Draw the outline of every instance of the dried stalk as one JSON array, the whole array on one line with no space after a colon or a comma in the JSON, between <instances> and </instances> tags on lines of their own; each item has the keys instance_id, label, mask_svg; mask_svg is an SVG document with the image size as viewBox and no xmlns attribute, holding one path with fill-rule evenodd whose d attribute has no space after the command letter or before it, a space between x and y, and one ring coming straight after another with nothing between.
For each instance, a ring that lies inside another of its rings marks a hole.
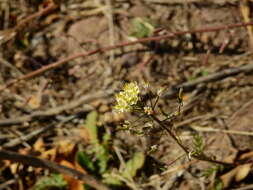
<instances>
[{"instance_id":1,"label":"dried stalk","mask_svg":"<svg viewBox=\"0 0 253 190\"><path fill-rule=\"evenodd\" d=\"M98 53L102 53L115 49L133 45L140 43L144 43L154 41L159 41L165 39L174 38L174 37L183 35L188 34L199 33L214 32L222 30L226 30L234 28L245 27L252 25L253 25L253 22L250 22L246 23L239 23L214 27L205 28L186 31L181 31L173 33L145 38L137 39L139 40L129 42L125 42L112 46L101 48L84 53L81 53L73 55L45 66L35 71L29 73L19 78L12 80L5 85L0 88L0 92L9 87L21 81L27 80L39 75L43 74L45 72L55 68L77 58L90 56Z\"/></svg>"}]
</instances>

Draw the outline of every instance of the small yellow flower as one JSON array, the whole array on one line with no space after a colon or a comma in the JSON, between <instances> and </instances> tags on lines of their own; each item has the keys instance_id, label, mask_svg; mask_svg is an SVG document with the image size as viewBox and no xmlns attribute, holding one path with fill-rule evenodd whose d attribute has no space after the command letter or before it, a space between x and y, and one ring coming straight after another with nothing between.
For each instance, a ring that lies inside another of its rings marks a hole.
<instances>
[{"instance_id":1,"label":"small yellow flower","mask_svg":"<svg viewBox=\"0 0 253 190\"><path fill-rule=\"evenodd\" d=\"M147 152L152 153L158 150L158 145L154 144L156 145L153 145L151 146L149 151Z\"/></svg>"},{"instance_id":2,"label":"small yellow flower","mask_svg":"<svg viewBox=\"0 0 253 190\"><path fill-rule=\"evenodd\" d=\"M153 112L152 108L150 106L146 106L145 108L144 106L144 111L147 115L151 115Z\"/></svg>"},{"instance_id":3,"label":"small yellow flower","mask_svg":"<svg viewBox=\"0 0 253 190\"><path fill-rule=\"evenodd\" d=\"M165 88L163 87L161 88L159 88L157 92L157 96L161 96L165 90Z\"/></svg>"},{"instance_id":4,"label":"small yellow flower","mask_svg":"<svg viewBox=\"0 0 253 190\"><path fill-rule=\"evenodd\" d=\"M145 90L148 90L150 88L150 84L148 82L144 82L143 86Z\"/></svg>"},{"instance_id":5,"label":"small yellow flower","mask_svg":"<svg viewBox=\"0 0 253 190\"><path fill-rule=\"evenodd\" d=\"M119 112L128 112L132 111L134 105L137 104L138 100L139 100L139 96L138 95L140 91L138 86L136 82L132 82L130 83L126 83L123 88L123 91L115 95L116 100L117 104L115 105L114 109Z\"/></svg>"}]
</instances>

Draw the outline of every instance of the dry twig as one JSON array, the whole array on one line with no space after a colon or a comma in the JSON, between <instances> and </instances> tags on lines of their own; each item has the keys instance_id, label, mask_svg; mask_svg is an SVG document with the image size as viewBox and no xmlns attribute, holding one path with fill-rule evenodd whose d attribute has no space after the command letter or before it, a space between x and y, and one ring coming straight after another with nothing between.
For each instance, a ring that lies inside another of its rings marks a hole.
<instances>
[{"instance_id":1,"label":"dry twig","mask_svg":"<svg viewBox=\"0 0 253 190\"><path fill-rule=\"evenodd\" d=\"M78 113L73 115L72 115L61 121L57 124L50 124L49 126L40 128L36 130L34 130L30 133L26 135L21 136L12 140L10 140L1 146L3 148L8 148L16 146L25 141L27 141L38 136L43 133L47 131L47 132L56 128L56 127L60 127L64 124L71 121L76 118L82 113Z\"/></svg>"},{"instance_id":2,"label":"dry twig","mask_svg":"<svg viewBox=\"0 0 253 190\"><path fill-rule=\"evenodd\" d=\"M109 190L109 188L107 187L99 181L94 177L90 175L86 174L84 174L78 171L71 168L54 163L53 162L37 158L32 156L24 155L9 151L1 150L0 151L0 159L3 160L8 160L35 167L44 168L48 169L54 172L62 173L69 176L82 181L92 187L99 190Z\"/></svg>"},{"instance_id":3,"label":"dry twig","mask_svg":"<svg viewBox=\"0 0 253 190\"><path fill-rule=\"evenodd\" d=\"M22 20L13 28L8 29L0 32L0 45L7 42L16 36L17 32L23 28L24 27L32 20L36 18L44 15L51 11L56 9L58 6L54 4L52 4L47 7L35 13L30 15L24 19Z\"/></svg>"},{"instance_id":4,"label":"dry twig","mask_svg":"<svg viewBox=\"0 0 253 190\"><path fill-rule=\"evenodd\" d=\"M90 56L98 53L102 53L115 49L133 45L140 43L144 43L154 41L159 41L165 39L173 38L177 36L186 35L184 34L201 33L214 32L222 30L226 30L234 28L244 27L248 26L253 25L253 22L250 22L246 23L239 23L222 26L216 27L205 28L193 30L186 31L182 31L173 33L145 38L137 39L139 40L129 42L125 42L111 46L106 47L102 48L98 48L98 49L83 53L79 53L68 57L50 64L39 69L35 71L29 73L24 76L21 77L10 81L5 85L0 88L0 92L7 88L21 81L27 80L39 75L43 74L45 72L55 68L77 58Z\"/></svg>"},{"instance_id":5,"label":"dry twig","mask_svg":"<svg viewBox=\"0 0 253 190\"><path fill-rule=\"evenodd\" d=\"M4 190L8 188L7 187L15 183L16 183L17 179L12 179L10 180L9 180L1 184L0 185L0 190Z\"/></svg>"},{"instance_id":6,"label":"dry twig","mask_svg":"<svg viewBox=\"0 0 253 190\"><path fill-rule=\"evenodd\" d=\"M220 129L209 127L204 127L193 126L189 127L197 131L204 132L213 132L224 133L237 135L252 136L253 136L253 132L242 131L232 130L228 130Z\"/></svg>"},{"instance_id":7,"label":"dry twig","mask_svg":"<svg viewBox=\"0 0 253 190\"><path fill-rule=\"evenodd\" d=\"M114 91L110 91L104 92L106 91L99 91L101 92L97 92L91 95L90 94L81 96L81 97L72 101L67 104L52 108L45 111L35 111L28 115L8 119L0 120L0 127L13 125L16 124L21 124L25 122L28 122L34 119L43 118L44 118L57 115L61 113L62 112L72 109L88 102L95 99L99 98L103 98L112 94L113 92ZM92 110L92 107L88 105L84 108L83 107L83 111L88 111Z\"/></svg>"},{"instance_id":8,"label":"dry twig","mask_svg":"<svg viewBox=\"0 0 253 190\"><path fill-rule=\"evenodd\" d=\"M222 71L210 74L207 76L200 77L195 80L183 83L179 85L178 85L164 95L165 98L167 98L176 94L177 94L179 89L182 88L185 90L188 90L195 87L199 84L207 83L212 81L216 81L224 78L242 73L252 72L253 70L253 63L240 67L227 69Z\"/></svg>"}]
</instances>

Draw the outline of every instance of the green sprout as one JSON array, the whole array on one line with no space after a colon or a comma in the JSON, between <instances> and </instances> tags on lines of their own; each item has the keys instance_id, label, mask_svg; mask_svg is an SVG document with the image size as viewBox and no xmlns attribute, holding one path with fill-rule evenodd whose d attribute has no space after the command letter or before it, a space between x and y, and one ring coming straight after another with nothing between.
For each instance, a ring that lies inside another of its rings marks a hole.
<instances>
[{"instance_id":1,"label":"green sprout","mask_svg":"<svg viewBox=\"0 0 253 190\"><path fill-rule=\"evenodd\" d=\"M152 24L148 19L144 19L137 17L138 18L134 18L132 22L133 27L131 31L131 36L138 38L142 38L151 36L155 28Z\"/></svg>"},{"instance_id":2,"label":"green sprout","mask_svg":"<svg viewBox=\"0 0 253 190\"><path fill-rule=\"evenodd\" d=\"M193 138L193 151L190 152L188 156L189 156L190 159L191 157L192 156L202 156L200 155L204 156L203 153L205 146L204 141L202 136L196 135Z\"/></svg>"}]
</instances>

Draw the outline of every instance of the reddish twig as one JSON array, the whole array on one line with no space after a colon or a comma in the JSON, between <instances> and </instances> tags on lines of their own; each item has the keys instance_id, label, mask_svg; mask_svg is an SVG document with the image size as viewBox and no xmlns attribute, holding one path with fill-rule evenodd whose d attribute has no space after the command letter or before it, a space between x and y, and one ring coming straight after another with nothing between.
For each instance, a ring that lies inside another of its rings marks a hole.
<instances>
[{"instance_id":1,"label":"reddish twig","mask_svg":"<svg viewBox=\"0 0 253 190\"><path fill-rule=\"evenodd\" d=\"M24 19L19 22L14 28L6 29L8 30L1 31L0 40L0 45L1 45L7 42L12 39L16 36L17 32L18 31L24 27L28 23L32 20L36 18L46 14L51 11L56 9L58 6L54 4L52 4L47 7L35 13L30 15Z\"/></svg>"},{"instance_id":2,"label":"reddish twig","mask_svg":"<svg viewBox=\"0 0 253 190\"><path fill-rule=\"evenodd\" d=\"M136 76L140 73L139 72L143 71L143 70L145 67L147 65L154 59L155 55L151 55L145 60L143 60L139 65L138 63L136 70L130 75L132 76Z\"/></svg>"},{"instance_id":3,"label":"reddish twig","mask_svg":"<svg viewBox=\"0 0 253 190\"><path fill-rule=\"evenodd\" d=\"M15 79L9 82L4 86L0 88L0 92L1 91L23 80L26 80L32 78L45 72L49 70L57 67L68 62L69 61L76 59L80 57L85 57L99 53L109 51L117 48L121 48L127 46L134 45L139 43L143 43L153 41L159 41L163 39L167 39L182 35L196 33L201 33L212 32L229 29L241 27L245 27L251 25L253 25L253 22L249 22L247 23L239 23L222 26L199 29L198 29L187 31L182 31L158 36L154 36L146 38L142 38L135 41L129 42L125 42L112 46L101 48L84 53L81 53L74 55L68 57L50 64L28 74L21 77L17 79Z\"/></svg>"},{"instance_id":4,"label":"reddish twig","mask_svg":"<svg viewBox=\"0 0 253 190\"><path fill-rule=\"evenodd\" d=\"M15 27L14 30L17 30L23 27L32 20L36 18L46 14L51 11L56 9L58 6L56 4L52 4L43 9L31 15L30 15L24 19L19 22Z\"/></svg>"},{"instance_id":5,"label":"reddish twig","mask_svg":"<svg viewBox=\"0 0 253 190\"><path fill-rule=\"evenodd\" d=\"M146 65L147 65L154 59L155 55L151 55L146 59L148 60L145 60L138 65L138 67L137 71L140 71L144 69Z\"/></svg>"}]
</instances>

